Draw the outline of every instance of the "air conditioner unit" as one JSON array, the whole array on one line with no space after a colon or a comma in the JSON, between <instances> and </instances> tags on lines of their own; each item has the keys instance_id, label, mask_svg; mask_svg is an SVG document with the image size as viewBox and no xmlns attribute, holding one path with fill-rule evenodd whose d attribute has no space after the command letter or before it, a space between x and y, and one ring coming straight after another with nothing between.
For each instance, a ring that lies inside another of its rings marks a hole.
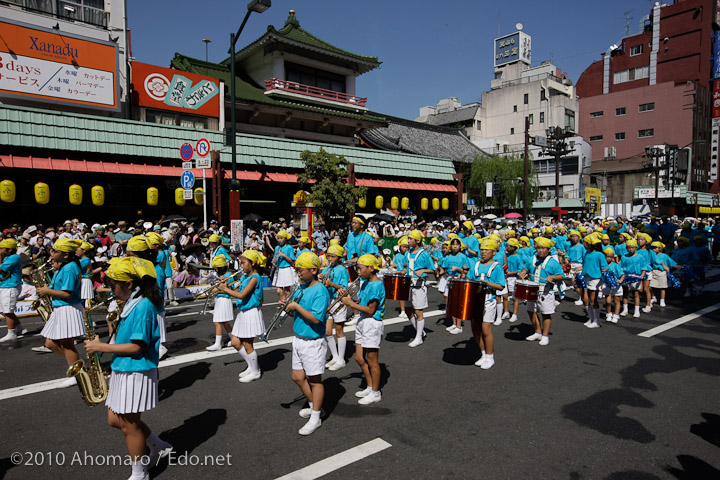
<instances>
[{"instance_id":1,"label":"air conditioner unit","mask_svg":"<svg viewBox=\"0 0 720 480\"><path fill-rule=\"evenodd\" d=\"M616 147L612 146L613 147L605 147L604 150L604 158L607 159L612 159L616 158Z\"/></svg>"},{"instance_id":2,"label":"air conditioner unit","mask_svg":"<svg viewBox=\"0 0 720 480\"><path fill-rule=\"evenodd\" d=\"M570 193L563 193L563 197L564 199L568 199L572 198L572 194Z\"/></svg>"},{"instance_id":3,"label":"air conditioner unit","mask_svg":"<svg viewBox=\"0 0 720 480\"><path fill-rule=\"evenodd\" d=\"M538 193L538 197L540 200L544 200L548 198L547 193L546 191L541 191Z\"/></svg>"}]
</instances>

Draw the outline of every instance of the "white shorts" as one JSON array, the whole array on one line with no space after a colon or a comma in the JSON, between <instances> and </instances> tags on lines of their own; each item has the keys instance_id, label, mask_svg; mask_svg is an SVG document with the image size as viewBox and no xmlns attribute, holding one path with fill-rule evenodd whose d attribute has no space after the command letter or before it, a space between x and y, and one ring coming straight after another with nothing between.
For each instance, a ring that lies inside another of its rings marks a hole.
<instances>
[{"instance_id":1,"label":"white shorts","mask_svg":"<svg viewBox=\"0 0 720 480\"><path fill-rule=\"evenodd\" d=\"M90 278L81 278L81 300L91 299L95 298L94 297L94 292L93 283Z\"/></svg>"},{"instance_id":2,"label":"white shorts","mask_svg":"<svg viewBox=\"0 0 720 480\"><path fill-rule=\"evenodd\" d=\"M411 288L411 295L410 302L413 309L420 310L426 309L428 306L427 289L427 285L419 288Z\"/></svg>"},{"instance_id":3,"label":"white shorts","mask_svg":"<svg viewBox=\"0 0 720 480\"><path fill-rule=\"evenodd\" d=\"M238 312L233 328L232 335L238 338L248 339L257 337L265 332L265 325L262 311L258 307Z\"/></svg>"},{"instance_id":4,"label":"white shorts","mask_svg":"<svg viewBox=\"0 0 720 480\"><path fill-rule=\"evenodd\" d=\"M651 272L646 272L644 279L645 281L649 281L653 279L653 273Z\"/></svg>"},{"instance_id":5,"label":"white shorts","mask_svg":"<svg viewBox=\"0 0 720 480\"><path fill-rule=\"evenodd\" d=\"M538 296L538 302L527 302L527 309L528 313L536 313L544 315L550 315L555 313L555 297L553 291Z\"/></svg>"},{"instance_id":6,"label":"white shorts","mask_svg":"<svg viewBox=\"0 0 720 480\"><path fill-rule=\"evenodd\" d=\"M277 268L273 279L272 286L280 288L294 286L296 283L296 279L293 267Z\"/></svg>"},{"instance_id":7,"label":"white shorts","mask_svg":"<svg viewBox=\"0 0 720 480\"><path fill-rule=\"evenodd\" d=\"M658 271L653 271L652 278L650 284L651 288L656 288L663 289L668 288L667 274L664 270L662 271L656 270Z\"/></svg>"},{"instance_id":8,"label":"white shorts","mask_svg":"<svg viewBox=\"0 0 720 480\"><path fill-rule=\"evenodd\" d=\"M328 320L332 320L334 322L332 323L340 324L346 322L347 318L347 313L348 309L346 305L341 307L338 312L333 315L328 315ZM337 304L334 308L338 308Z\"/></svg>"},{"instance_id":9,"label":"white shorts","mask_svg":"<svg viewBox=\"0 0 720 480\"><path fill-rule=\"evenodd\" d=\"M574 275L581 272L583 267L583 263L571 262L571 268L570 273L574 278Z\"/></svg>"},{"instance_id":10,"label":"white shorts","mask_svg":"<svg viewBox=\"0 0 720 480\"><path fill-rule=\"evenodd\" d=\"M308 376L323 375L325 368L327 349L327 344L325 337L309 340L294 337L292 345L292 370L304 370L307 377Z\"/></svg>"},{"instance_id":11,"label":"white shorts","mask_svg":"<svg viewBox=\"0 0 720 480\"><path fill-rule=\"evenodd\" d=\"M496 311L497 303L497 299L488 300L486 299L484 306L483 323L494 323L496 319L497 312Z\"/></svg>"},{"instance_id":12,"label":"white shorts","mask_svg":"<svg viewBox=\"0 0 720 480\"><path fill-rule=\"evenodd\" d=\"M168 277L167 276L166 280L165 299L173 301L176 300L173 283L173 280L172 275Z\"/></svg>"},{"instance_id":13,"label":"white shorts","mask_svg":"<svg viewBox=\"0 0 720 480\"><path fill-rule=\"evenodd\" d=\"M150 410L156 406L158 402L158 388L157 369L138 372L112 372L108 382L109 390L105 405L116 414L138 413Z\"/></svg>"},{"instance_id":14,"label":"white shorts","mask_svg":"<svg viewBox=\"0 0 720 480\"><path fill-rule=\"evenodd\" d=\"M365 348L369 348L378 349L382 340L384 329L384 325L382 321L379 321L372 317L363 317L358 322L356 326L355 337L355 344Z\"/></svg>"},{"instance_id":15,"label":"white shorts","mask_svg":"<svg viewBox=\"0 0 720 480\"><path fill-rule=\"evenodd\" d=\"M639 282L630 283L625 285L625 286L628 290L629 291L637 291L642 290L642 281L637 281Z\"/></svg>"},{"instance_id":16,"label":"white shorts","mask_svg":"<svg viewBox=\"0 0 720 480\"><path fill-rule=\"evenodd\" d=\"M613 288L609 287L605 284L602 289L602 291L603 295L607 297L611 296L622 297L623 295L623 290L621 286L616 287L618 288Z\"/></svg>"},{"instance_id":17,"label":"white shorts","mask_svg":"<svg viewBox=\"0 0 720 480\"><path fill-rule=\"evenodd\" d=\"M601 280L600 278L593 279L586 276L585 277L587 287L586 289L591 291L595 291L599 290L598 286L599 287Z\"/></svg>"},{"instance_id":18,"label":"white shorts","mask_svg":"<svg viewBox=\"0 0 720 480\"><path fill-rule=\"evenodd\" d=\"M161 311L163 312L158 312L156 316L159 328L160 338L161 343L164 343L166 340L166 330L165 311Z\"/></svg>"},{"instance_id":19,"label":"white shorts","mask_svg":"<svg viewBox=\"0 0 720 480\"><path fill-rule=\"evenodd\" d=\"M448 289L448 275L447 274L443 275L442 275L438 281L437 286L438 291L444 295L447 295Z\"/></svg>"},{"instance_id":20,"label":"white shorts","mask_svg":"<svg viewBox=\"0 0 720 480\"><path fill-rule=\"evenodd\" d=\"M16 303L22 289L22 286L18 286L16 287L4 288L0 288L0 313L14 313L15 311Z\"/></svg>"},{"instance_id":21,"label":"white shorts","mask_svg":"<svg viewBox=\"0 0 720 480\"><path fill-rule=\"evenodd\" d=\"M54 307L51 315L41 332L41 336L52 340L56 340L80 337L85 335L86 331L83 309L81 304Z\"/></svg>"},{"instance_id":22,"label":"white shorts","mask_svg":"<svg viewBox=\"0 0 720 480\"><path fill-rule=\"evenodd\" d=\"M513 276L511 276L506 278L506 287L508 291L508 292L511 296L514 295L515 291L515 287L517 279L517 277Z\"/></svg>"},{"instance_id":23,"label":"white shorts","mask_svg":"<svg viewBox=\"0 0 720 480\"><path fill-rule=\"evenodd\" d=\"M213 311L213 323L223 323L232 321L234 317L233 306L233 302L231 298L218 296L215 300L215 303Z\"/></svg>"}]
</instances>

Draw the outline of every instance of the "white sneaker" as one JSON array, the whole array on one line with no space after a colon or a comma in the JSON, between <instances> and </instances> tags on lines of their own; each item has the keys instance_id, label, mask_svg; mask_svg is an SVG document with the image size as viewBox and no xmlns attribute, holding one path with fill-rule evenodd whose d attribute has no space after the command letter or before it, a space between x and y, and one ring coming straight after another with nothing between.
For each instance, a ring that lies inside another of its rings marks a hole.
<instances>
[{"instance_id":1,"label":"white sneaker","mask_svg":"<svg viewBox=\"0 0 720 480\"><path fill-rule=\"evenodd\" d=\"M475 362L475 366L482 367L482 365L484 362L486 358L486 355L481 355L481 357Z\"/></svg>"},{"instance_id":2,"label":"white sneaker","mask_svg":"<svg viewBox=\"0 0 720 480\"><path fill-rule=\"evenodd\" d=\"M63 380L59 386L56 388L66 388L71 387L77 385L77 381L75 377L71 377Z\"/></svg>"},{"instance_id":3,"label":"white sneaker","mask_svg":"<svg viewBox=\"0 0 720 480\"><path fill-rule=\"evenodd\" d=\"M167 349L163 344L160 344L159 349L159 359L161 359L166 355L168 350Z\"/></svg>"},{"instance_id":4,"label":"white sneaker","mask_svg":"<svg viewBox=\"0 0 720 480\"><path fill-rule=\"evenodd\" d=\"M249 383L256 380L260 379L262 375L260 371L259 371L255 373L251 373L241 378L239 378L239 382L242 383Z\"/></svg>"},{"instance_id":5,"label":"white sneaker","mask_svg":"<svg viewBox=\"0 0 720 480\"><path fill-rule=\"evenodd\" d=\"M454 335L461 334L463 331L463 329L456 326L453 330L449 331L450 334Z\"/></svg>"},{"instance_id":6,"label":"white sneaker","mask_svg":"<svg viewBox=\"0 0 720 480\"><path fill-rule=\"evenodd\" d=\"M312 409L309 407L305 408L304 408L299 411L299 416L302 418L309 418L311 417ZM323 417L325 413L323 409L321 409L321 417Z\"/></svg>"},{"instance_id":7,"label":"white sneaker","mask_svg":"<svg viewBox=\"0 0 720 480\"><path fill-rule=\"evenodd\" d=\"M542 337L538 345L545 346L549 344L549 337Z\"/></svg>"},{"instance_id":8,"label":"white sneaker","mask_svg":"<svg viewBox=\"0 0 720 480\"><path fill-rule=\"evenodd\" d=\"M646 313L650 313L652 308L650 305L642 309L643 312Z\"/></svg>"},{"instance_id":9,"label":"white sneaker","mask_svg":"<svg viewBox=\"0 0 720 480\"><path fill-rule=\"evenodd\" d=\"M502 318L500 319L495 320L495 322L493 322L493 325L497 326L502 325L503 321Z\"/></svg>"},{"instance_id":10,"label":"white sneaker","mask_svg":"<svg viewBox=\"0 0 720 480\"><path fill-rule=\"evenodd\" d=\"M407 345L412 348L419 346L423 343L422 339L416 339L414 340Z\"/></svg>"},{"instance_id":11,"label":"white sneaker","mask_svg":"<svg viewBox=\"0 0 720 480\"><path fill-rule=\"evenodd\" d=\"M639 318L640 316L640 312L638 308L636 311L635 309L633 316L635 318Z\"/></svg>"},{"instance_id":12,"label":"white sneaker","mask_svg":"<svg viewBox=\"0 0 720 480\"><path fill-rule=\"evenodd\" d=\"M53 353L52 350L44 346L40 346L36 347L32 347L31 350L35 352L42 353Z\"/></svg>"},{"instance_id":13,"label":"white sneaker","mask_svg":"<svg viewBox=\"0 0 720 480\"><path fill-rule=\"evenodd\" d=\"M381 401L381 394L380 392L374 393L376 392L373 392L368 395L358 400L358 404L365 405L376 403L380 401Z\"/></svg>"},{"instance_id":14,"label":"white sneaker","mask_svg":"<svg viewBox=\"0 0 720 480\"><path fill-rule=\"evenodd\" d=\"M239 374L239 378L242 378L252 373L252 369L248 367L248 368Z\"/></svg>"},{"instance_id":15,"label":"white sneaker","mask_svg":"<svg viewBox=\"0 0 720 480\"><path fill-rule=\"evenodd\" d=\"M18 324L15 329L16 334L19 335L24 335L28 333L28 329L23 326L22 324Z\"/></svg>"},{"instance_id":16,"label":"white sneaker","mask_svg":"<svg viewBox=\"0 0 720 480\"><path fill-rule=\"evenodd\" d=\"M4 337L0 338L0 342L7 342L14 341L17 339L17 335L15 331L8 331L8 332Z\"/></svg>"},{"instance_id":17,"label":"white sneaker","mask_svg":"<svg viewBox=\"0 0 720 480\"><path fill-rule=\"evenodd\" d=\"M556 307L560 305L560 303L557 299L556 301L555 299L554 304Z\"/></svg>"},{"instance_id":18,"label":"white sneaker","mask_svg":"<svg viewBox=\"0 0 720 480\"><path fill-rule=\"evenodd\" d=\"M651 299L651 304L653 303L657 303L657 299L654 295Z\"/></svg>"},{"instance_id":19,"label":"white sneaker","mask_svg":"<svg viewBox=\"0 0 720 480\"><path fill-rule=\"evenodd\" d=\"M446 331L450 332L455 329L457 328L457 326L453 324L451 325L445 329Z\"/></svg>"},{"instance_id":20,"label":"white sneaker","mask_svg":"<svg viewBox=\"0 0 720 480\"><path fill-rule=\"evenodd\" d=\"M615 324L617 324L619 320L619 315L613 315L610 321Z\"/></svg>"},{"instance_id":21,"label":"white sneaker","mask_svg":"<svg viewBox=\"0 0 720 480\"><path fill-rule=\"evenodd\" d=\"M659 305L661 307L666 307L666 303L665 300L660 300Z\"/></svg>"},{"instance_id":22,"label":"white sneaker","mask_svg":"<svg viewBox=\"0 0 720 480\"><path fill-rule=\"evenodd\" d=\"M306 436L311 434L321 426L322 423L319 419L316 423L312 423L312 421L310 421L297 432L301 435Z\"/></svg>"},{"instance_id":23,"label":"white sneaker","mask_svg":"<svg viewBox=\"0 0 720 480\"><path fill-rule=\"evenodd\" d=\"M174 447L167 442L163 442L163 444L157 446L156 450L150 446L147 447L150 449L148 467L156 466L160 460L166 457L173 451Z\"/></svg>"},{"instance_id":24,"label":"white sneaker","mask_svg":"<svg viewBox=\"0 0 720 480\"><path fill-rule=\"evenodd\" d=\"M399 315L398 314L398 318L403 319L407 319L408 317L405 311L401 311Z\"/></svg>"},{"instance_id":25,"label":"white sneaker","mask_svg":"<svg viewBox=\"0 0 720 480\"><path fill-rule=\"evenodd\" d=\"M598 323L593 322L585 325L588 328L594 329L596 328L600 328L601 325Z\"/></svg>"},{"instance_id":26,"label":"white sneaker","mask_svg":"<svg viewBox=\"0 0 720 480\"><path fill-rule=\"evenodd\" d=\"M508 312L504 312L501 318L501 319L506 320L504 319L509 319L510 317L510 313Z\"/></svg>"},{"instance_id":27,"label":"white sneaker","mask_svg":"<svg viewBox=\"0 0 720 480\"><path fill-rule=\"evenodd\" d=\"M627 309L623 309L620 314L620 316L626 317L629 313Z\"/></svg>"},{"instance_id":28,"label":"white sneaker","mask_svg":"<svg viewBox=\"0 0 720 480\"><path fill-rule=\"evenodd\" d=\"M513 314L510 318L509 321L511 323L513 323L517 321L518 319L517 315Z\"/></svg>"},{"instance_id":29,"label":"white sneaker","mask_svg":"<svg viewBox=\"0 0 720 480\"><path fill-rule=\"evenodd\" d=\"M537 332L535 332L535 333L527 337L526 338L527 341L534 341L539 340L542 338L542 334Z\"/></svg>"},{"instance_id":30,"label":"white sneaker","mask_svg":"<svg viewBox=\"0 0 720 480\"><path fill-rule=\"evenodd\" d=\"M489 369L493 367L495 363L494 358L489 358L486 356L484 361L480 366L481 369L485 369L485 370Z\"/></svg>"},{"instance_id":31,"label":"white sneaker","mask_svg":"<svg viewBox=\"0 0 720 480\"><path fill-rule=\"evenodd\" d=\"M130 480L150 480L150 476L149 472L145 471L144 472L137 474L131 474L131 476L127 479Z\"/></svg>"},{"instance_id":32,"label":"white sneaker","mask_svg":"<svg viewBox=\"0 0 720 480\"><path fill-rule=\"evenodd\" d=\"M332 358L332 359L328 361L325 365L326 368L328 368L332 366L337 362L336 359Z\"/></svg>"},{"instance_id":33,"label":"white sneaker","mask_svg":"<svg viewBox=\"0 0 720 480\"><path fill-rule=\"evenodd\" d=\"M346 362L342 361L343 362L337 361L339 362L335 362L331 367L330 365L329 370L334 371L340 370L346 366Z\"/></svg>"},{"instance_id":34,"label":"white sneaker","mask_svg":"<svg viewBox=\"0 0 720 480\"><path fill-rule=\"evenodd\" d=\"M574 305L579 306L584 305L584 303L582 299L579 299L574 302Z\"/></svg>"},{"instance_id":35,"label":"white sneaker","mask_svg":"<svg viewBox=\"0 0 720 480\"><path fill-rule=\"evenodd\" d=\"M586 327L593 322L591 321L593 320L588 319L585 323L584 321L584 326L586 326Z\"/></svg>"},{"instance_id":36,"label":"white sneaker","mask_svg":"<svg viewBox=\"0 0 720 480\"><path fill-rule=\"evenodd\" d=\"M371 393L372 393L372 389L371 387L367 387L366 389L359 391L355 393L355 396L359 398L363 398L367 396Z\"/></svg>"},{"instance_id":37,"label":"white sneaker","mask_svg":"<svg viewBox=\"0 0 720 480\"><path fill-rule=\"evenodd\" d=\"M220 343L216 343L206 348L207 351L217 351L222 349L222 345Z\"/></svg>"}]
</instances>

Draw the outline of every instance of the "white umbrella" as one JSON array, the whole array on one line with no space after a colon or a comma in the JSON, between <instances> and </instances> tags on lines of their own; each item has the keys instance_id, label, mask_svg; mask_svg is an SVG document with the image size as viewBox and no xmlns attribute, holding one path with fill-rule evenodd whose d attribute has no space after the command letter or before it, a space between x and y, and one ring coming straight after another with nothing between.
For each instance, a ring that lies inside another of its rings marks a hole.
<instances>
[{"instance_id":1,"label":"white umbrella","mask_svg":"<svg viewBox=\"0 0 720 480\"><path fill-rule=\"evenodd\" d=\"M493 220L497 218L497 216L493 214L487 214L482 217L483 219L492 220Z\"/></svg>"}]
</instances>

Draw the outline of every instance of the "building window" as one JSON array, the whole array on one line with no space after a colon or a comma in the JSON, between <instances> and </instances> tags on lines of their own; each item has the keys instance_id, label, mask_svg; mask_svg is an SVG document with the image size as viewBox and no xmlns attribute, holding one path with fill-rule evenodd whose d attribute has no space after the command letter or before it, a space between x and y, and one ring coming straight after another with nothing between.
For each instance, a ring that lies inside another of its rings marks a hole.
<instances>
[{"instance_id":1,"label":"building window","mask_svg":"<svg viewBox=\"0 0 720 480\"><path fill-rule=\"evenodd\" d=\"M481 129L481 121L477 120L479 121L476 121L476 128L479 132Z\"/></svg>"},{"instance_id":2,"label":"building window","mask_svg":"<svg viewBox=\"0 0 720 480\"><path fill-rule=\"evenodd\" d=\"M621 141L625 140L625 132L620 132L615 134L615 140L617 141Z\"/></svg>"},{"instance_id":3,"label":"building window","mask_svg":"<svg viewBox=\"0 0 720 480\"><path fill-rule=\"evenodd\" d=\"M620 108L616 108L616 116L622 116L626 115L626 107L618 107Z\"/></svg>"},{"instance_id":4,"label":"building window","mask_svg":"<svg viewBox=\"0 0 720 480\"><path fill-rule=\"evenodd\" d=\"M654 129L642 129L638 131L638 138L642 138L653 137L654 135Z\"/></svg>"},{"instance_id":5,"label":"building window","mask_svg":"<svg viewBox=\"0 0 720 480\"><path fill-rule=\"evenodd\" d=\"M645 112L654 111L655 107L655 105L653 101L652 103L640 104L639 107L639 112L641 113Z\"/></svg>"},{"instance_id":6,"label":"building window","mask_svg":"<svg viewBox=\"0 0 720 480\"><path fill-rule=\"evenodd\" d=\"M546 101L547 99L547 97L545 89L541 87L540 96L540 100L542 101Z\"/></svg>"},{"instance_id":7,"label":"building window","mask_svg":"<svg viewBox=\"0 0 720 480\"><path fill-rule=\"evenodd\" d=\"M529 123L531 126L534 122L534 115L532 114L530 114L528 118L529 118Z\"/></svg>"},{"instance_id":8,"label":"building window","mask_svg":"<svg viewBox=\"0 0 720 480\"><path fill-rule=\"evenodd\" d=\"M643 49L641 44L638 45L632 46L630 48L630 56L636 56L642 54Z\"/></svg>"},{"instance_id":9,"label":"building window","mask_svg":"<svg viewBox=\"0 0 720 480\"><path fill-rule=\"evenodd\" d=\"M595 136L590 136L589 138L590 142L602 141L603 139L603 135L597 135Z\"/></svg>"},{"instance_id":10,"label":"building window","mask_svg":"<svg viewBox=\"0 0 720 480\"><path fill-rule=\"evenodd\" d=\"M289 62L285 62L286 70L286 80L292 82L315 87L336 92L345 93L346 86L345 83L345 76L325 71L315 68Z\"/></svg>"},{"instance_id":11,"label":"building window","mask_svg":"<svg viewBox=\"0 0 720 480\"><path fill-rule=\"evenodd\" d=\"M208 118L196 116L190 116L177 113L147 109L145 118L147 122L165 125L177 126L200 129L209 129Z\"/></svg>"},{"instance_id":12,"label":"building window","mask_svg":"<svg viewBox=\"0 0 720 480\"><path fill-rule=\"evenodd\" d=\"M511 127L510 132L511 135L515 133L515 129L513 127L512 129Z\"/></svg>"},{"instance_id":13,"label":"building window","mask_svg":"<svg viewBox=\"0 0 720 480\"><path fill-rule=\"evenodd\" d=\"M529 102L529 95L530 94L526 93L524 95L524 103L526 106Z\"/></svg>"},{"instance_id":14,"label":"building window","mask_svg":"<svg viewBox=\"0 0 720 480\"><path fill-rule=\"evenodd\" d=\"M540 112L539 117L539 123L544 123L545 121L545 114L544 112Z\"/></svg>"},{"instance_id":15,"label":"building window","mask_svg":"<svg viewBox=\"0 0 720 480\"><path fill-rule=\"evenodd\" d=\"M517 113L517 105L514 105L513 110L514 113Z\"/></svg>"},{"instance_id":16,"label":"building window","mask_svg":"<svg viewBox=\"0 0 720 480\"><path fill-rule=\"evenodd\" d=\"M576 131L575 126L575 112L571 110L565 109L565 126L569 131L574 132Z\"/></svg>"},{"instance_id":17,"label":"building window","mask_svg":"<svg viewBox=\"0 0 720 480\"><path fill-rule=\"evenodd\" d=\"M595 112L591 112L590 114L590 118L596 118L601 117L605 114L604 113L603 111L597 111Z\"/></svg>"},{"instance_id":18,"label":"building window","mask_svg":"<svg viewBox=\"0 0 720 480\"><path fill-rule=\"evenodd\" d=\"M620 71L614 73L614 84L618 84L641 79L648 78L649 76L649 66L641 66L643 67L638 67L627 70Z\"/></svg>"}]
</instances>

